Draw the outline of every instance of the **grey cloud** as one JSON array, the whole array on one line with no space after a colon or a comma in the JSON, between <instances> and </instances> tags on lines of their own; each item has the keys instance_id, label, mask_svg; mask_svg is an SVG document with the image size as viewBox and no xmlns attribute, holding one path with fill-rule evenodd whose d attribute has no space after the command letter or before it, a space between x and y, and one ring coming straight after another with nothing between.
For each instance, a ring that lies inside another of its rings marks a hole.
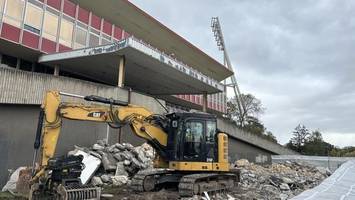
<instances>
[{"instance_id":1,"label":"grey cloud","mask_svg":"<svg viewBox=\"0 0 355 200\"><path fill-rule=\"evenodd\" d=\"M355 38L355 1L349 0L301 0L270 0L224 0L218 1L208 0L182 1L164 0L149 1L139 0L133 0L133 2L176 32L212 56L221 61L222 55L216 47L209 25L211 16L219 16L229 52L237 74L237 78L243 91L252 93L261 99L267 109L262 118L267 128L273 132L282 143L287 142L293 129L299 123L303 123L311 129L318 129L323 132L326 138L338 145L355 145L355 124L353 120L355 113L355 70L354 66ZM336 135L347 137L346 143L336 139Z\"/></svg>"}]
</instances>

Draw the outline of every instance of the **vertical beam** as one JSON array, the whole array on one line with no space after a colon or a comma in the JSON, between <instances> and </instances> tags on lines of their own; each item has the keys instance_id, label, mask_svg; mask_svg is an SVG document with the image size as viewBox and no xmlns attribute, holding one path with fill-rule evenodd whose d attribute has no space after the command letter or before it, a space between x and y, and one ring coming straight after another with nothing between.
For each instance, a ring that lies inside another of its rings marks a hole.
<instances>
[{"instance_id":1,"label":"vertical beam","mask_svg":"<svg viewBox=\"0 0 355 200\"><path fill-rule=\"evenodd\" d=\"M17 58L16 69L20 69L21 61L21 59L19 58Z\"/></svg>"},{"instance_id":2,"label":"vertical beam","mask_svg":"<svg viewBox=\"0 0 355 200\"><path fill-rule=\"evenodd\" d=\"M121 128L122 130L121 126L119 129L118 138L118 143L121 143L122 141L121 134L122 136L122 132Z\"/></svg>"},{"instance_id":3,"label":"vertical beam","mask_svg":"<svg viewBox=\"0 0 355 200\"><path fill-rule=\"evenodd\" d=\"M207 99L207 95L206 91L203 95L202 99L203 101L203 106L202 110L203 112L207 112L207 102L208 104Z\"/></svg>"},{"instance_id":4,"label":"vertical beam","mask_svg":"<svg viewBox=\"0 0 355 200\"><path fill-rule=\"evenodd\" d=\"M125 71L125 60L123 56L122 55L119 59L119 63L118 76L118 81L117 86L122 88L123 87L124 87Z\"/></svg>"},{"instance_id":5,"label":"vertical beam","mask_svg":"<svg viewBox=\"0 0 355 200\"><path fill-rule=\"evenodd\" d=\"M59 76L59 70L60 72L59 65L55 65L54 68L54 76Z\"/></svg>"},{"instance_id":6,"label":"vertical beam","mask_svg":"<svg viewBox=\"0 0 355 200\"><path fill-rule=\"evenodd\" d=\"M36 64L37 63L33 62L31 68L31 72L34 72L35 70Z\"/></svg>"},{"instance_id":7,"label":"vertical beam","mask_svg":"<svg viewBox=\"0 0 355 200\"><path fill-rule=\"evenodd\" d=\"M108 124L106 124L106 143L109 144L110 130L110 128Z\"/></svg>"},{"instance_id":8,"label":"vertical beam","mask_svg":"<svg viewBox=\"0 0 355 200\"><path fill-rule=\"evenodd\" d=\"M128 91L128 103L131 104L131 100L132 88L129 88Z\"/></svg>"}]
</instances>

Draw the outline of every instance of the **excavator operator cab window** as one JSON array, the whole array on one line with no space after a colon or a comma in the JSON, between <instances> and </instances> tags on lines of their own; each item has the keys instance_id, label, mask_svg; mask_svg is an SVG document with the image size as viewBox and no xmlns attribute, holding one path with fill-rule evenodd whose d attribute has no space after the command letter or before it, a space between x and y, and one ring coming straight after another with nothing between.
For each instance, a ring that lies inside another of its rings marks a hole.
<instances>
[{"instance_id":1,"label":"excavator operator cab window","mask_svg":"<svg viewBox=\"0 0 355 200\"><path fill-rule=\"evenodd\" d=\"M183 154L184 159L189 160L200 161L201 159L202 152L202 148L204 136L204 124L202 121L198 121L190 120L192 121L187 121L185 124L185 130L184 149L184 156Z\"/></svg>"},{"instance_id":2,"label":"excavator operator cab window","mask_svg":"<svg viewBox=\"0 0 355 200\"><path fill-rule=\"evenodd\" d=\"M215 151L216 133L217 132L216 127L216 121L206 121L206 160L207 162L211 162L216 161Z\"/></svg>"},{"instance_id":3,"label":"excavator operator cab window","mask_svg":"<svg viewBox=\"0 0 355 200\"><path fill-rule=\"evenodd\" d=\"M213 143L215 142L216 128L216 122L214 121L207 121L206 124L206 130L207 128L206 135L206 142L209 143Z\"/></svg>"}]
</instances>

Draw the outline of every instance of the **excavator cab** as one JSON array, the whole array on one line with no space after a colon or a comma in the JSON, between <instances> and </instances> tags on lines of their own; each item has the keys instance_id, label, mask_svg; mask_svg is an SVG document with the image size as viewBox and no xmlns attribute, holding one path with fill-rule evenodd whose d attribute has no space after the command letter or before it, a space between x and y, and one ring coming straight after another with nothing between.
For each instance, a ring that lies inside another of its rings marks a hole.
<instances>
[{"instance_id":1,"label":"excavator cab","mask_svg":"<svg viewBox=\"0 0 355 200\"><path fill-rule=\"evenodd\" d=\"M168 143L167 147L170 160L175 161L205 162L216 162L218 157L217 150L217 130L216 125L217 123L216 118L214 115L198 113L173 113L166 116L170 119L170 128L168 131Z\"/></svg>"}]
</instances>

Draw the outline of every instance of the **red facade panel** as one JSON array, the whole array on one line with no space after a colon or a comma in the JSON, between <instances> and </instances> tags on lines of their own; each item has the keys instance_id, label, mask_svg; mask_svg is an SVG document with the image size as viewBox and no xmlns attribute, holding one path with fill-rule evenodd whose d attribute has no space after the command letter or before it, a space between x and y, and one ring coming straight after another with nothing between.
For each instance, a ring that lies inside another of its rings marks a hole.
<instances>
[{"instance_id":1,"label":"red facade panel","mask_svg":"<svg viewBox=\"0 0 355 200\"><path fill-rule=\"evenodd\" d=\"M78 20L86 24L89 24L89 12L86 10L80 7L79 6Z\"/></svg>"},{"instance_id":2,"label":"red facade panel","mask_svg":"<svg viewBox=\"0 0 355 200\"><path fill-rule=\"evenodd\" d=\"M200 98L199 96L196 96L196 103L200 105L201 105Z\"/></svg>"},{"instance_id":3,"label":"red facade panel","mask_svg":"<svg viewBox=\"0 0 355 200\"><path fill-rule=\"evenodd\" d=\"M42 45L41 50L46 53L55 53L56 51L56 43L47 39L43 38L42 39Z\"/></svg>"},{"instance_id":4,"label":"red facade panel","mask_svg":"<svg viewBox=\"0 0 355 200\"><path fill-rule=\"evenodd\" d=\"M56 10L61 10L61 0L47 0L47 4L52 7L58 9Z\"/></svg>"},{"instance_id":5,"label":"red facade panel","mask_svg":"<svg viewBox=\"0 0 355 200\"><path fill-rule=\"evenodd\" d=\"M34 49L38 49L39 43L39 36L26 31L24 31L23 34L22 43L23 45Z\"/></svg>"},{"instance_id":6,"label":"red facade panel","mask_svg":"<svg viewBox=\"0 0 355 200\"><path fill-rule=\"evenodd\" d=\"M92 13L91 20L91 26L98 30L102 29L101 28L101 18L93 14Z\"/></svg>"},{"instance_id":7,"label":"red facade panel","mask_svg":"<svg viewBox=\"0 0 355 200\"><path fill-rule=\"evenodd\" d=\"M103 32L109 35L113 34L112 33L112 24L108 22L105 20L104 19L103 26Z\"/></svg>"},{"instance_id":8,"label":"red facade panel","mask_svg":"<svg viewBox=\"0 0 355 200\"><path fill-rule=\"evenodd\" d=\"M63 12L72 17L75 18L76 10L76 5L68 0L65 0L64 3L64 5Z\"/></svg>"},{"instance_id":9,"label":"red facade panel","mask_svg":"<svg viewBox=\"0 0 355 200\"><path fill-rule=\"evenodd\" d=\"M125 32L124 33L123 38L127 38L131 35L129 33Z\"/></svg>"},{"instance_id":10,"label":"red facade panel","mask_svg":"<svg viewBox=\"0 0 355 200\"><path fill-rule=\"evenodd\" d=\"M10 40L17 43L19 42L20 35L20 31L21 32L19 28L13 26L6 23L3 23L2 28L1 37L5 38L6 39Z\"/></svg>"},{"instance_id":11,"label":"red facade panel","mask_svg":"<svg viewBox=\"0 0 355 200\"><path fill-rule=\"evenodd\" d=\"M120 28L115 26L114 34L114 38L118 40L122 39L122 29L120 29Z\"/></svg>"},{"instance_id":12,"label":"red facade panel","mask_svg":"<svg viewBox=\"0 0 355 200\"><path fill-rule=\"evenodd\" d=\"M61 44L59 44L59 52L64 52L72 50L70 47L65 46Z\"/></svg>"}]
</instances>

